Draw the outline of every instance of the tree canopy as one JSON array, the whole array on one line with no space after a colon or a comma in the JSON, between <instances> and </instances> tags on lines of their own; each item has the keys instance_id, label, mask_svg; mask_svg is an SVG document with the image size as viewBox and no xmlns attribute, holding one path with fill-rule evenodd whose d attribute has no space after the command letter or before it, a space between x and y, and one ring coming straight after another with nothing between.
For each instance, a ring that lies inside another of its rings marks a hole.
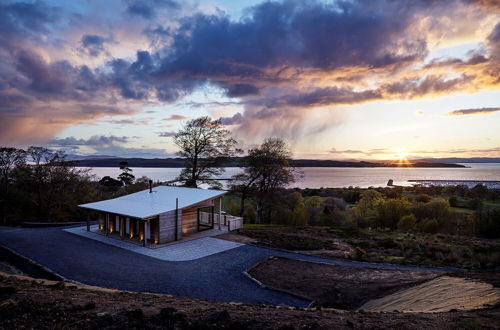
<instances>
[{"instance_id":1,"label":"tree canopy","mask_svg":"<svg viewBox=\"0 0 500 330\"><path fill-rule=\"evenodd\" d=\"M232 138L229 130L225 129L219 120L211 120L210 117L201 117L188 121L183 127L174 137L174 142L180 149L178 155L186 159L185 167L181 172L178 178L185 186L196 187L201 183L218 184L211 179L225 172L223 166L230 157L241 151L235 148L236 140Z\"/></svg>"},{"instance_id":2,"label":"tree canopy","mask_svg":"<svg viewBox=\"0 0 500 330\"><path fill-rule=\"evenodd\" d=\"M269 195L279 188L284 187L290 183L294 182L296 172L295 168L290 166L289 161L291 157L291 153L286 143L281 138L267 138L259 147L249 150L247 155L243 159L244 172L234 177L235 181L232 188L242 194L241 203L241 212L243 212L245 199L249 194L253 194L256 198L257 206L257 224L262 218L264 209L268 208Z\"/></svg>"}]
</instances>

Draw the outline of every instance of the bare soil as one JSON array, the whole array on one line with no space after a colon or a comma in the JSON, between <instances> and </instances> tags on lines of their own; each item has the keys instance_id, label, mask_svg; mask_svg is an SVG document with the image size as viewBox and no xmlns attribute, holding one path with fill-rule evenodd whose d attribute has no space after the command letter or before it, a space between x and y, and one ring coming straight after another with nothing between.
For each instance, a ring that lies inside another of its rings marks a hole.
<instances>
[{"instance_id":1,"label":"bare soil","mask_svg":"<svg viewBox=\"0 0 500 330\"><path fill-rule=\"evenodd\" d=\"M0 329L178 329L306 329L457 329L499 329L500 308L478 311L442 313L391 313L345 312L323 309L303 309L269 306L258 306L230 303L219 303L167 295L127 292L61 282L36 280L31 278L0 273Z\"/></svg>"},{"instance_id":2,"label":"bare soil","mask_svg":"<svg viewBox=\"0 0 500 330\"><path fill-rule=\"evenodd\" d=\"M294 294L312 300L316 306L344 309L355 309L371 299L380 298L404 288L438 277L440 274L434 272L401 270L391 270L341 266L308 262L278 257L272 257L251 268L247 273L267 287Z\"/></svg>"}]
</instances>

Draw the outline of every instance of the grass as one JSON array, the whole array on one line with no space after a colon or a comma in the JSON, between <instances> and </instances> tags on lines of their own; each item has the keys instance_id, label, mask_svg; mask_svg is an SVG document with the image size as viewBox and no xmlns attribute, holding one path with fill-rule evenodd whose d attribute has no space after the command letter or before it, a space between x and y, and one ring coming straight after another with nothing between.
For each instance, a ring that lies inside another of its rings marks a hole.
<instances>
[{"instance_id":1,"label":"grass","mask_svg":"<svg viewBox=\"0 0 500 330\"><path fill-rule=\"evenodd\" d=\"M459 207L450 207L451 210L458 213L469 214L473 214L474 212L473 210L465 208Z\"/></svg>"},{"instance_id":2,"label":"grass","mask_svg":"<svg viewBox=\"0 0 500 330\"><path fill-rule=\"evenodd\" d=\"M303 227L254 225L250 228L246 227L240 233L257 240L259 244L290 250L326 250L335 251L339 249L335 242L341 242L357 252L353 255L357 260L369 262L379 262L412 265L452 267L474 269L490 269L500 266L500 239L484 239L469 237L439 234L409 233L398 231L387 231L359 229L355 234L341 228L323 227Z\"/></svg>"}]
</instances>

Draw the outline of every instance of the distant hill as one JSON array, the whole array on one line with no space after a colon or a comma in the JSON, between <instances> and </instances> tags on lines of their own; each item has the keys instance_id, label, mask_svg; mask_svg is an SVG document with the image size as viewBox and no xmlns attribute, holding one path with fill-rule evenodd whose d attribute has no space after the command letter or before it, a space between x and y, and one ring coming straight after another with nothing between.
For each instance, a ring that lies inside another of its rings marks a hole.
<instances>
[{"instance_id":1,"label":"distant hill","mask_svg":"<svg viewBox=\"0 0 500 330\"><path fill-rule=\"evenodd\" d=\"M466 166L456 164L429 162L416 162L412 164L389 163L358 161L360 162L350 161L320 160L308 159L292 159L290 162L292 166L299 167L464 167ZM77 166L92 167L117 167L121 161L127 161L129 167L173 168L183 168L186 160L182 158L147 159L139 158L121 158L117 157L115 158L85 159L76 160ZM241 157L233 157L228 162L227 167L241 167Z\"/></svg>"},{"instance_id":2,"label":"distant hill","mask_svg":"<svg viewBox=\"0 0 500 330\"><path fill-rule=\"evenodd\" d=\"M500 163L500 158L481 157L465 158L459 158L453 157L451 158L430 158L415 160L416 161L421 162L442 163Z\"/></svg>"}]
</instances>

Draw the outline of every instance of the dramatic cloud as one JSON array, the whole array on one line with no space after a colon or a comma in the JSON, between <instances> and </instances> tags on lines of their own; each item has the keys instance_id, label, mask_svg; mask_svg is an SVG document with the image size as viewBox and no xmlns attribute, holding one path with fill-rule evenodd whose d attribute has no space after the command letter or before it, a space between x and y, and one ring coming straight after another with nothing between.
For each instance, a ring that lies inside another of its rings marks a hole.
<instances>
[{"instance_id":1,"label":"dramatic cloud","mask_svg":"<svg viewBox=\"0 0 500 330\"><path fill-rule=\"evenodd\" d=\"M86 3L86 10L75 13L77 6L55 7L42 1L0 3L0 143L21 145L38 141L47 142L68 126L109 116L128 116L141 112L143 107L175 103L196 92L210 88L238 106L232 117L222 117L221 121L243 136L258 136L274 135L288 137L320 133L339 123L339 115L330 111L339 106L386 100L406 100L500 88L500 12L498 2L485 0L413 1L360 0L331 2L286 0L279 2L267 1L247 9L239 21L217 10L185 10L186 4L170 0L126 1L116 3ZM428 58L433 46L461 44L472 40L479 46L463 58ZM191 115L173 115L165 120L186 120ZM132 118L113 118L113 122L129 124Z\"/></svg>"},{"instance_id":2,"label":"dramatic cloud","mask_svg":"<svg viewBox=\"0 0 500 330\"><path fill-rule=\"evenodd\" d=\"M486 114L488 114L500 111L500 108L473 108L471 109L465 109L455 110L448 113L445 115L452 116L473 115Z\"/></svg>"}]
</instances>

